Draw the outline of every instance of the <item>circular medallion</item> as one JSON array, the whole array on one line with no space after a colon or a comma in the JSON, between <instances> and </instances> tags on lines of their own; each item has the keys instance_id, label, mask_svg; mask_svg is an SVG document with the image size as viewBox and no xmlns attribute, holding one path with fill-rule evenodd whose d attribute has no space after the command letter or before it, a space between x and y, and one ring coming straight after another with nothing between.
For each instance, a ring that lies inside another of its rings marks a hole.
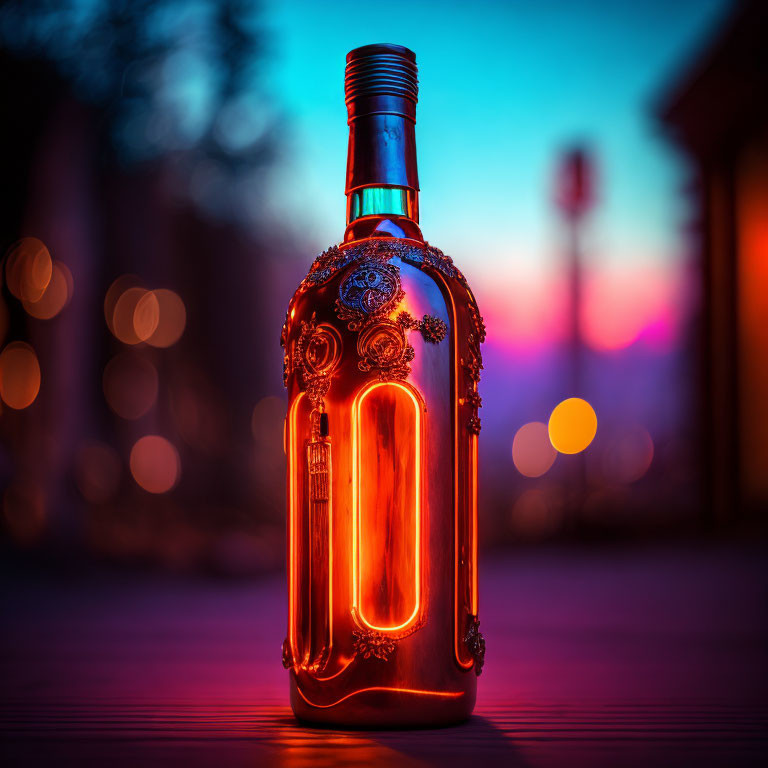
<instances>
[{"instance_id":1,"label":"circular medallion","mask_svg":"<svg viewBox=\"0 0 768 768\"><path fill-rule=\"evenodd\" d=\"M304 364L311 374L320 375L328 375L334 370L340 358L342 345L341 338L337 330L328 324L320 324L311 331L304 343L302 348Z\"/></svg>"},{"instance_id":2,"label":"circular medallion","mask_svg":"<svg viewBox=\"0 0 768 768\"><path fill-rule=\"evenodd\" d=\"M359 334L357 345L357 349L360 360L357 366L363 371L377 369L381 378L405 378L410 372L409 362L414 358L414 348L407 342L404 328L397 323L387 320L383 320L373 325L370 325Z\"/></svg>"},{"instance_id":3,"label":"circular medallion","mask_svg":"<svg viewBox=\"0 0 768 768\"><path fill-rule=\"evenodd\" d=\"M359 356L364 359L370 364L377 367L387 367L397 362L402 358L406 345L405 333L402 327L390 321L384 321L368 328L360 334L357 346Z\"/></svg>"},{"instance_id":4,"label":"circular medallion","mask_svg":"<svg viewBox=\"0 0 768 768\"><path fill-rule=\"evenodd\" d=\"M391 310L402 298L399 275L395 266L372 262L367 262L360 265L346 277L342 281L339 288L339 300L349 310L366 315L384 314Z\"/></svg>"}]
</instances>

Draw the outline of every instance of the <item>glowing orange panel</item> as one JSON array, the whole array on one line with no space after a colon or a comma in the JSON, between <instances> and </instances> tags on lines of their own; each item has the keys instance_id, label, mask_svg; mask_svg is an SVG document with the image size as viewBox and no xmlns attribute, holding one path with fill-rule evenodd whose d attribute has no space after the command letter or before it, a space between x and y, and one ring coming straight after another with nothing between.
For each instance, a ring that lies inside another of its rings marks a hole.
<instances>
[{"instance_id":1,"label":"glowing orange panel","mask_svg":"<svg viewBox=\"0 0 768 768\"><path fill-rule=\"evenodd\" d=\"M422 405L410 386L397 382L369 384L356 398L353 417L354 486L353 491L353 551L354 612L359 622L371 629L383 632L402 632L418 619L421 601L421 453L423 441Z\"/></svg>"}]
</instances>

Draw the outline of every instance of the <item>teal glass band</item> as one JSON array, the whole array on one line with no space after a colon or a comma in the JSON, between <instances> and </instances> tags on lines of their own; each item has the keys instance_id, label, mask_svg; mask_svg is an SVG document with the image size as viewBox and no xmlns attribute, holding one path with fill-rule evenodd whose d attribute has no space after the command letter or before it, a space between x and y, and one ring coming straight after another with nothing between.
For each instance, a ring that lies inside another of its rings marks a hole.
<instances>
[{"instance_id":1,"label":"teal glass band","mask_svg":"<svg viewBox=\"0 0 768 768\"><path fill-rule=\"evenodd\" d=\"M348 196L348 224L364 216L387 215L403 216L418 222L417 201L417 191L404 187L364 187L351 191Z\"/></svg>"}]
</instances>

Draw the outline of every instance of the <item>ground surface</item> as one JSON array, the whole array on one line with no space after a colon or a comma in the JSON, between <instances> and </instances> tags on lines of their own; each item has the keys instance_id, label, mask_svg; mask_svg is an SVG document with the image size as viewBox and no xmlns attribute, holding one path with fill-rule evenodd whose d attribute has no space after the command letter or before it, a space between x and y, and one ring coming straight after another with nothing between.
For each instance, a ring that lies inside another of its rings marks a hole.
<instances>
[{"instance_id":1,"label":"ground surface","mask_svg":"<svg viewBox=\"0 0 768 768\"><path fill-rule=\"evenodd\" d=\"M287 704L287 679L279 659L285 623L283 583L277 578L254 584L94 572L63 578L15 567L3 573L0 722L4 765L195 766L457 765L560 766L735 766L768 764L766 685L768 678L768 584L764 551L706 547L598 551L551 551L486 559L481 586L481 625L489 645L474 718L463 726L442 730L399 732L320 731L295 724Z\"/></svg>"}]
</instances>

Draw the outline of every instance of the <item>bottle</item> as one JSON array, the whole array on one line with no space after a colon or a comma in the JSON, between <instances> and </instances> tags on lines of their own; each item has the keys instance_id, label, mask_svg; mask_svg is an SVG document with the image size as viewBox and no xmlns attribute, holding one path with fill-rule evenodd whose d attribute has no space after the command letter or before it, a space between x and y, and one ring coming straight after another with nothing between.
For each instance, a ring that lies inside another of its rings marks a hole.
<instances>
[{"instance_id":1,"label":"bottle","mask_svg":"<svg viewBox=\"0 0 768 768\"><path fill-rule=\"evenodd\" d=\"M485 648L478 621L477 544L477 479L481 354L485 331L472 291L450 258L424 240L419 226L415 131L417 72L414 53L400 45L380 44L355 49L347 55L345 94L350 132L346 182L347 224L343 242L318 256L290 302L282 337L288 403L286 435L288 506L288 632L282 658L289 675L293 713L302 721L361 727L411 727L457 723L472 714Z\"/></svg>"}]
</instances>

